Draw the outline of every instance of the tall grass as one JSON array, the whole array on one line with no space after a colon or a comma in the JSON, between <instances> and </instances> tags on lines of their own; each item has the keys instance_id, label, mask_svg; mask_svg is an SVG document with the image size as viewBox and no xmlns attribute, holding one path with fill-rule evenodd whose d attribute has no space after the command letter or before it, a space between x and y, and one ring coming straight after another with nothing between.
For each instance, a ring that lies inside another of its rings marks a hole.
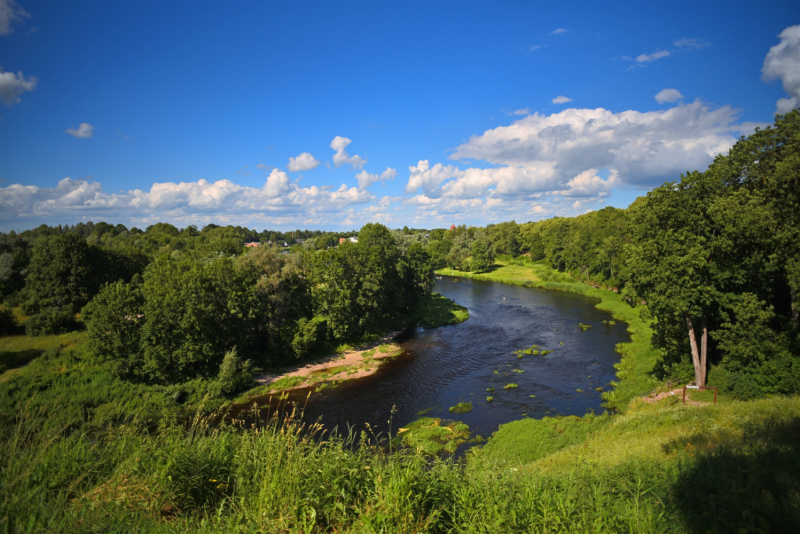
<instances>
[{"instance_id":1,"label":"tall grass","mask_svg":"<svg viewBox=\"0 0 800 534\"><path fill-rule=\"evenodd\" d=\"M716 407L644 407L625 416L545 421L544 426L561 424L565 432L539 433L538 439L555 443L526 458L504 456L501 446L472 453L468 461L430 459L405 449L391 454L378 442L382 436L367 435L356 446L353 432L343 437L327 435L321 426L303 423L294 412L284 413L265 421L225 422L199 417L184 424L165 421L150 432L133 423L91 433L78 422L61 426L58 416L43 420L40 413L23 413L0 447L0 528L7 532L432 532L478 533L511 532L702 532L715 528L720 532L795 532L800 526L800 460L797 437L800 433L800 399L773 399ZM626 440L636 442L632 455L625 447Z\"/></svg>"}]
</instances>

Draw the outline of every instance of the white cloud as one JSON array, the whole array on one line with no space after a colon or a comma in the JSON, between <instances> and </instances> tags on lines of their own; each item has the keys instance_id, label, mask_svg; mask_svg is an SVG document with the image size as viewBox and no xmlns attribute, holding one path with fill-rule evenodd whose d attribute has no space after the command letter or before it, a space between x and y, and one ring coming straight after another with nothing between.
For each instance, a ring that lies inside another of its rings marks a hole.
<instances>
[{"instance_id":1,"label":"white cloud","mask_svg":"<svg viewBox=\"0 0 800 534\"><path fill-rule=\"evenodd\" d=\"M24 92L33 91L36 87L38 80L35 76L30 76L26 79L21 71L17 73L4 71L0 66L0 100L7 106L22 102L20 97Z\"/></svg>"},{"instance_id":2,"label":"white cloud","mask_svg":"<svg viewBox=\"0 0 800 534\"><path fill-rule=\"evenodd\" d=\"M519 109L507 114L508 116L519 115L526 115L530 114L530 109L528 108L521 108L523 109Z\"/></svg>"},{"instance_id":3,"label":"white cloud","mask_svg":"<svg viewBox=\"0 0 800 534\"><path fill-rule=\"evenodd\" d=\"M666 102L674 102L685 97L676 89L669 88L667 89L662 89L659 93L655 95L655 99L662 104Z\"/></svg>"},{"instance_id":4,"label":"white cloud","mask_svg":"<svg viewBox=\"0 0 800 534\"><path fill-rule=\"evenodd\" d=\"M0 0L0 35L6 36L14 31L13 24L15 22L21 22L26 18L30 18L30 15L14 0Z\"/></svg>"},{"instance_id":5,"label":"white cloud","mask_svg":"<svg viewBox=\"0 0 800 534\"><path fill-rule=\"evenodd\" d=\"M362 169L368 160L357 155L351 156L345 150L348 145L353 141L346 137L336 136L329 145L336 152L333 157L334 164L338 167L344 164L349 164L355 169Z\"/></svg>"},{"instance_id":6,"label":"white cloud","mask_svg":"<svg viewBox=\"0 0 800 534\"><path fill-rule=\"evenodd\" d=\"M424 194L431 194L443 182L451 178L463 176L464 172L452 165L443 166L440 162L431 168L428 160L419 160L417 166L409 166L410 177L405 189L407 193L413 193L422 187Z\"/></svg>"},{"instance_id":7,"label":"white cloud","mask_svg":"<svg viewBox=\"0 0 800 534\"><path fill-rule=\"evenodd\" d=\"M682 38L675 41L674 44L677 47L692 49L702 48L710 45L708 43L698 38Z\"/></svg>"},{"instance_id":8,"label":"white cloud","mask_svg":"<svg viewBox=\"0 0 800 534\"><path fill-rule=\"evenodd\" d=\"M544 47L541 45L534 45L529 47L529 51L535 51L542 48Z\"/></svg>"},{"instance_id":9,"label":"white cloud","mask_svg":"<svg viewBox=\"0 0 800 534\"><path fill-rule=\"evenodd\" d=\"M562 28L558 28L552 32L551 31L551 35L555 35L559 34L566 33L569 31L567 30Z\"/></svg>"},{"instance_id":10,"label":"white cloud","mask_svg":"<svg viewBox=\"0 0 800 534\"><path fill-rule=\"evenodd\" d=\"M781 42L770 49L765 59L762 71L762 78L766 81L778 79L782 81L784 90L789 94L789 98L778 99L776 113L785 114L800 106L800 25L787 27L779 35Z\"/></svg>"},{"instance_id":11,"label":"white cloud","mask_svg":"<svg viewBox=\"0 0 800 534\"><path fill-rule=\"evenodd\" d=\"M289 158L288 170L294 172L305 171L313 169L320 165L319 161L315 159L313 155L307 152L303 152L298 156Z\"/></svg>"},{"instance_id":12,"label":"white cloud","mask_svg":"<svg viewBox=\"0 0 800 534\"><path fill-rule=\"evenodd\" d=\"M560 95L555 98L552 101L553 104L561 104L565 103L573 101L572 100L572 99L562 95Z\"/></svg>"},{"instance_id":13,"label":"white cloud","mask_svg":"<svg viewBox=\"0 0 800 534\"><path fill-rule=\"evenodd\" d=\"M202 179L195 182L169 182L155 183L146 191L137 189L115 193L103 193L100 183L64 178L53 188L14 184L0 189L0 221L11 221L63 221L67 219L105 218L115 221L183 221L189 224L205 221L221 224L231 223L252 225L257 221L298 224L309 221L341 223L342 213L347 209L375 201L375 197L354 187L349 188L343 184L337 190L328 190L314 186L305 188L291 182L285 171L273 169L262 188L241 186L229 180L222 180L212 183Z\"/></svg>"},{"instance_id":14,"label":"white cloud","mask_svg":"<svg viewBox=\"0 0 800 534\"><path fill-rule=\"evenodd\" d=\"M360 173L356 174L356 178L358 181L358 190L363 191L371 185L379 181L384 182L388 180L392 180L396 177L397 173L396 169L392 168L388 168L379 175L370 173L363 169Z\"/></svg>"},{"instance_id":15,"label":"white cloud","mask_svg":"<svg viewBox=\"0 0 800 534\"><path fill-rule=\"evenodd\" d=\"M651 54L642 54L636 57L635 60L640 63L651 62L661 58L669 56L671 52L664 50L658 50Z\"/></svg>"},{"instance_id":16,"label":"white cloud","mask_svg":"<svg viewBox=\"0 0 800 534\"><path fill-rule=\"evenodd\" d=\"M94 127L88 123L84 123L86 122L80 124L78 128L70 128L64 131L77 138L89 138L93 136L93 131Z\"/></svg>"},{"instance_id":17,"label":"white cloud","mask_svg":"<svg viewBox=\"0 0 800 534\"><path fill-rule=\"evenodd\" d=\"M417 205L440 204L448 199L514 202L541 202L546 198L581 198L583 205L603 200L617 186L648 188L679 177L682 171L705 168L717 154L727 151L741 134L750 133L757 125L736 123L737 111L728 106L712 109L700 100L690 104L682 104L667 110L651 112L627 111L616 113L603 109L569 109L550 115L535 114L519 119L510 125L488 130L456 148L450 159L475 159L498 167L461 169L437 164L432 168L427 160L420 161L416 167L412 167L406 192L413 193L422 188L422 195L415 196ZM559 203L560 209L568 209L569 205Z\"/></svg>"}]
</instances>

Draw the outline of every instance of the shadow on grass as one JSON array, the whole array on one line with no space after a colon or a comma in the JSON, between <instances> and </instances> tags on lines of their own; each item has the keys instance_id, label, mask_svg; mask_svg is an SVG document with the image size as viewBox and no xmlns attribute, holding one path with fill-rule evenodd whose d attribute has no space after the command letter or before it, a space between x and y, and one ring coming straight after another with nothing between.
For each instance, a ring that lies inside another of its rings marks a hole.
<instances>
[{"instance_id":1,"label":"shadow on grass","mask_svg":"<svg viewBox=\"0 0 800 534\"><path fill-rule=\"evenodd\" d=\"M5 370L15 369L26 365L46 351L39 349L28 349L28 350L0 352L0 373L7 371Z\"/></svg>"},{"instance_id":2,"label":"shadow on grass","mask_svg":"<svg viewBox=\"0 0 800 534\"><path fill-rule=\"evenodd\" d=\"M687 531L693 533L720 532L800 532L800 439L800 418L779 422L768 419L760 422L756 427L746 428L744 439L728 440L718 438L711 433L680 439L666 446L667 452L684 451L695 459L680 474L672 489L672 495L681 512Z\"/></svg>"}]
</instances>

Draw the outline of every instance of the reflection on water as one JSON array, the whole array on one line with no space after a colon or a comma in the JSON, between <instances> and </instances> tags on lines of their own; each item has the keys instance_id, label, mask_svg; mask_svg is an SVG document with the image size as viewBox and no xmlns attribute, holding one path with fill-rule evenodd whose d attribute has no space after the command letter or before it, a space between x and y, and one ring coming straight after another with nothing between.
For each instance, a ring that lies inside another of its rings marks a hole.
<instances>
[{"instance_id":1,"label":"reflection on water","mask_svg":"<svg viewBox=\"0 0 800 534\"><path fill-rule=\"evenodd\" d=\"M447 408L461 402L472 402L475 410L455 417L468 424L473 432L488 436L501 424L525 417L539 418L546 415L582 415L588 411L602 412L599 387L606 388L615 375L613 365L620 359L614 345L629 340L625 324L603 325L612 316L593 307L597 300L570 293L528 288L497 283L442 277L434 290L469 309L470 318L463 323L436 329L411 331L402 343L408 352L381 368L375 375L312 394L305 411L305 419L313 421L320 417L327 428L338 427L346 432L348 424L359 432L367 422L380 433L387 430L392 407L396 406L393 424L394 430L418 417L418 412L430 409L425 416L452 418ZM513 352L533 345L555 351L545 356L526 355L520 360ZM307 391L293 393L292 399L305 399ZM516 389L503 390L506 383L519 384ZM591 325L591 329L582 332L579 323ZM486 401L487 395L495 399L491 402Z\"/></svg>"}]
</instances>

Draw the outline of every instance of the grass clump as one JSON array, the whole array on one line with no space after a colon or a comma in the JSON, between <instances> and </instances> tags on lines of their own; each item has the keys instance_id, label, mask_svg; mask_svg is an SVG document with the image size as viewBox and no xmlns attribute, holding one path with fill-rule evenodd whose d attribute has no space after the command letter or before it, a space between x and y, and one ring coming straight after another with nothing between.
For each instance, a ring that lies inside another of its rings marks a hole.
<instances>
[{"instance_id":1,"label":"grass clump","mask_svg":"<svg viewBox=\"0 0 800 534\"><path fill-rule=\"evenodd\" d=\"M491 387L487 388L487 392L494 392L494 388L495 389L492 385Z\"/></svg>"},{"instance_id":2,"label":"grass clump","mask_svg":"<svg viewBox=\"0 0 800 534\"><path fill-rule=\"evenodd\" d=\"M460 402L455 406L449 407L449 412L459 414L467 413L473 411L473 405L468 402Z\"/></svg>"},{"instance_id":3,"label":"grass clump","mask_svg":"<svg viewBox=\"0 0 800 534\"><path fill-rule=\"evenodd\" d=\"M486 398L487 402L492 402L494 400L492 396L487 396Z\"/></svg>"},{"instance_id":4,"label":"grass clump","mask_svg":"<svg viewBox=\"0 0 800 534\"><path fill-rule=\"evenodd\" d=\"M470 434L468 425L459 422L443 420L438 418L423 417L400 429L393 441L396 444L402 445L420 454L427 456L434 456L444 453L454 453L460 445L466 443L469 438Z\"/></svg>"},{"instance_id":5,"label":"grass clump","mask_svg":"<svg viewBox=\"0 0 800 534\"><path fill-rule=\"evenodd\" d=\"M517 384L513 383L507 383L504 387L504 389L508 390L517 388L518 386Z\"/></svg>"},{"instance_id":6,"label":"grass clump","mask_svg":"<svg viewBox=\"0 0 800 534\"><path fill-rule=\"evenodd\" d=\"M579 323L579 327L584 331L589 330L587 329L593 328L591 325L583 324L584 323Z\"/></svg>"}]
</instances>

